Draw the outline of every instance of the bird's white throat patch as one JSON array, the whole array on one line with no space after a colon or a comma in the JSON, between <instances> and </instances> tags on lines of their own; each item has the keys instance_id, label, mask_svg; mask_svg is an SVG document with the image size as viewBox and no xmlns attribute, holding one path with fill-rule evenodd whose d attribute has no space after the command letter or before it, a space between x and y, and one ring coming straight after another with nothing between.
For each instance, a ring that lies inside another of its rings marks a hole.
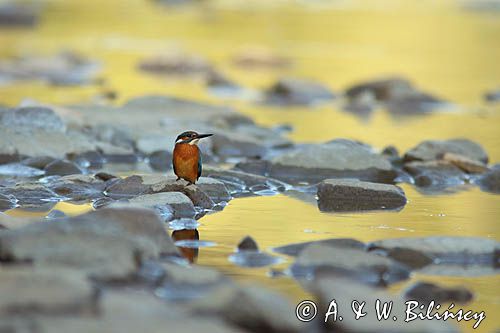
<instances>
[{"instance_id":1,"label":"bird's white throat patch","mask_svg":"<svg viewBox=\"0 0 500 333\"><path fill-rule=\"evenodd\" d=\"M195 139L191 141L188 143L191 145L196 145L199 141L201 139Z\"/></svg>"}]
</instances>

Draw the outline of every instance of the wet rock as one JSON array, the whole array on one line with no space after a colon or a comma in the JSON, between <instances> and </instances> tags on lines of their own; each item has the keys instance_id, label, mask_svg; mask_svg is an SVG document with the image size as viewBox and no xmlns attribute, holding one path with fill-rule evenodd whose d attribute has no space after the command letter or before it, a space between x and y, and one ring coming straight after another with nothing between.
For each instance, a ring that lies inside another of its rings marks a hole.
<instances>
[{"instance_id":1,"label":"wet rock","mask_svg":"<svg viewBox=\"0 0 500 333\"><path fill-rule=\"evenodd\" d=\"M91 200L100 198L104 196L103 192L107 183L96 177L89 175L69 175L58 178L54 181L49 182L46 186L56 193L61 196L71 200L78 201Z\"/></svg>"},{"instance_id":2,"label":"wet rock","mask_svg":"<svg viewBox=\"0 0 500 333\"><path fill-rule=\"evenodd\" d=\"M289 185L278 180L258 175L252 173L248 173L236 170L228 170L210 166L204 166L204 172L207 177L216 179L224 183L226 187L232 194L236 195L243 192L250 192L257 187L264 187L277 193L285 190Z\"/></svg>"},{"instance_id":3,"label":"wet rock","mask_svg":"<svg viewBox=\"0 0 500 333\"><path fill-rule=\"evenodd\" d=\"M106 162L106 160L102 154L96 151L90 151L77 154L68 154L67 158L77 164L80 168L87 169L91 169L96 170L101 169Z\"/></svg>"},{"instance_id":4,"label":"wet rock","mask_svg":"<svg viewBox=\"0 0 500 333\"><path fill-rule=\"evenodd\" d=\"M1 147L4 149L3 152L0 152L0 165L5 164L20 162L21 158L17 152L11 147Z\"/></svg>"},{"instance_id":5,"label":"wet rock","mask_svg":"<svg viewBox=\"0 0 500 333\"><path fill-rule=\"evenodd\" d=\"M404 115L421 114L433 111L435 109L447 105L444 101L427 93L420 91L411 84L407 79L398 77L389 77L391 78L378 79L355 85L346 90L346 94L350 101L348 110L355 111L362 114L368 114L377 106L376 102L382 103L391 114L400 115Z\"/></svg>"},{"instance_id":6,"label":"wet rock","mask_svg":"<svg viewBox=\"0 0 500 333\"><path fill-rule=\"evenodd\" d=\"M213 148L215 154L224 158L233 157L249 157L254 158L264 156L268 151L266 147L256 140L255 140L244 135L238 135L215 135L212 140Z\"/></svg>"},{"instance_id":7,"label":"wet rock","mask_svg":"<svg viewBox=\"0 0 500 333\"><path fill-rule=\"evenodd\" d=\"M421 252L414 250L406 248L395 247L386 251L385 253L388 257L405 265L413 269L419 269L424 267L433 263L433 258Z\"/></svg>"},{"instance_id":8,"label":"wet rock","mask_svg":"<svg viewBox=\"0 0 500 333\"><path fill-rule=\"evenodd\" d=\"M353 211L366 210L389 209L397 209L403 207L407 201L403 190L399 187L394 185L373 183L349 179L328 179L321 182L318 186L318 206L321 211Z\"/></svg>"},{"instance_id":9,"label":"wet rock","mask_svg":"<svg viewBox=\"0 0 500 333\"><path fill-rule=\"evenodd\" d=\"M444 101L441 100L436 97L426 93L416 92L415 93L395 98L387 102L387 108L390 113L397 115L403 115L422 114L431 112L440 107L447 105Z\"/></svg>"},{"instance_id":10,"label":"wet rock","mask_svg":"<svg viewBox=\"0 0 500 333\"><path fill-rule=\"evenodd\" d=\"M185 218L180 218L182 219L177 219L170 222L169 223L169 228L175 230L193 230L197 229L200 225L195 219Z\"/></svg>"},{"instance_id":11,"label":"wet rock","mask_svg":"<svg viewBox=\"0 0 500 333\"><path fill-rule=\"evenodd\" d=\"M386 285L407 279L410 273L409 268L399 263L388 258L361 250L341 247L328 246L324 244L313 244L304 249L298 256L294 264L290 267L290 271L293 276L300 279L305 278L309 278L321 275L330 275L350 278L364 283L376 285Z\"/></svg>"},{"instance_id":12,"label":"wet rock","mask_svg":"<svg viewBox=\"0 0 500 333\"><path fill-rule=\"evenodd\" d=\"M488 102L496 103L500 101L500 89L496 89L498 90L493 90L489 91L484 94L484 99Z\"/></svg>"},{"instance_id":13,"label":"wet rock","mask_svg":"<svg viewBox=\"0 0 500 333\"><path fill-rule=\"evenodd\" d=\"M165 75L204 75L213 69L210 63L201 57L193 55L182 54L171 53L173 54L165 54L152 57L142 60L139 64L139 69L152 74Z\"/></svg>"},{"instance_id":14,"label":"wet rock","mask_svg":"<svg viewBox=\"0 0 500 333\"><path fill-rule=\"evenodd\" d=\"M438 262L438 263L425 266L418 271L419 274L426 275L440 276L455 277L477 277L490 276L495 275L499 273L499 266L487 266L479 264L468 264L464 265L459 263L457 264L443 264Z\"/></svg>"},{"instance_id":15,"label":"wet rock","mask_svg":"<svg viewBox=\"0 0 500 333\"><path fill-rule=\"evenodd\" d=\"M251 236L247 236L241 240L237 247L238 251L259 251L257 243Z\"/></svg>"},{"instance_id":16,"label":"wet rock","mask_svg":"<svg viewBox=\"0 0 500 333\"><path fill-rule=\"evenodd\" d=\"M108 197L102 197L93 201L92 206L95 209L99 209L107 206L114 202L118 202ZM125 198L124 200L126 200Z\"/></svg>"},{"instance_id":17,"label":"wet rock","mask_svg":"<svg viewBox=\"0 0 500 333\"><path fill-rule=\"evenodd\" d=\"M5 211L16 207L16 199L12 196L11 196L0 194L0 211Z\"/></svg>"},{"instance_id":18,"label":"wet rock","mask_svg":"<svg viewBox=\"0 0 500 333\"><path fill-rule=\"evenodd\" d=\"M54 161L56 160L52 157L48 156L39 156L37 157L30 157L22 160L21 163L24 165L42 170L48 165Z\"/></svg>"},{"instance_id":19,"label":"wet rock","mask_svg":"<svg viewBox=\"0 0 500 333\"><path fill-rule=\"evenodd\" d=\"M66 217L67 215L63 212L59 210L53 209L55 210L50 211L50 213L46 215L45 219L58 219Z\"/></svg>"},{"instance_id":20,"label":"wet rock","mask_svg":"<svg viewBox=\"0 0 500 333\"><path fill-rule=\"evenodd\" d=\"M252 69L250 70L261 68L265 69L268 68L285 68L290 67L292 62L289 58L276 54L275 54L269 50L260 48L253 48L249 49L243 50L237 54L233 57L232 61L234 65L246 69Z\"/></svg>"},{"instance_id":21,"label":"wet rock","mask_svg":"<svg viewBox=\"0 0 500 333\"><path fill-rule=\"evenodd\" d=\"M336 140L329 143L303 146L277 156L269 162L265 161L259 164L258 174L265 175L294 184L307 182L313 184L329 178L355 178L360 180L378 182L391 182L397 175L390 162L380 155L373 152L364 145L348 140ZM256 172L255 164L250 163L238 163L237 168L247 172Z\"/></svg>"},{"instance_id":22,"label":"wet rock","mask_svg":"<svg viewBox=\"0 0 500 333\"><path fill-rule=\"evenodd\" d=\"M334 238L332 239L326 239L322 240L291 244L283 246L273 248L274 252L291 256L298 256L304 249L313 244L327 245L328 246L346 248L364 250L365 248L365 244L357 240L349 238Z\"/></svg>"},{"instance_id":23,"label":"wet rock","mask_svg":"<svg viewBox=\"0 0 500 333\"><path fill-rule=\"evenodd\" d=\"M101 180L105 182L107 182L111 180L118 180L118 177L114 175L104 172L99 172L94 175L94 177Z\"/></svg>"},{"instance_id":24,"label":"wet rock","mask_svg":"<svg viewBox=\"0 0 500 333\"><path fill-rule=\"evenodd\" d=\"M0 78L7 82L25 80L41 80L54 85L78 85L90 83L94 80L99 69L99 64L86 58L79 54L72 52L62 52L55 55L43 57L32 56L20 57L10 60L0 61Z\"/></svg>"},{"instance_id":25,"label":"wet rock","mask_svg":"<svg viewBox=\"0 0 500 333\"><path fill-rule=\"evenodd\" d=\"M30 178L33 177L37 177L45 174L44 171L17 163L6 164L0 165L0 176L26 177Z\"/></svg>"},{"instance_id":26,"label":"wet rock","mask_svg":"<svg viewBox=\"0 0 500 333\"><path fill-rule=\"evenodd\" d=\"M384 148L381 153L384 157L385 156L390 159L394 160L399 158L399 153L398 149L394 146L391 145Z\"/></svg>"},{"instance_id":27,"label":"wet rock","mask_svg":"<svg viewBox=\"0 0 500 333\"><path fill-rule=\"evenodd\" d=\"M208 195L215 203L226 202L230 201L232 198L223 182L213 178L207 177L200 177L196 184L196 185L200 190Z\"/></svg>"},{"instance_id":28,"label":"wet rock","mask_svg":"<svg viewBox=\"0 0 500 333\"><path fill-rule=\"evenodd\" d=\"M494 240L476 237L433 236L433 237L400 238L380 240L369 244L369 249L385 250L389 250L397 248L406 249L420 252L429 257L435 262L438 260L440 264L456 264L471 265L475 264L490 265L498 265L498 259L500 251L500 244Z\"/></svg>"},{"instance_id":29,"label":"wet rock","mask_svg":"<svg viewBox=\"0 0 500 333\"><path fill-rule=\"evenodd\" d=\"M358 84L351 87L346 90L346 95L351 99L363 94L369 94L375 97L376 100L385 102L396 98L413 94L415 90L410 82L403 78L393 77L391 78L379 79Z\"/></svg>"},{"instance_id":30,"label":"wet rock","mask_svg":"<svg viewBox=\"0 0 500 333\"><path fill-rule=\"evenodd\" d=\"M206 85L212 88L217 88L236 89L240 89L240 87L235 83L230 80L220 72L216 71L211 71L207 74L206 81Z\"/></svg>"},{"instance_id":31,"label":"wet rock","mask_svg":"<svg viewBox=\"0 0 500 333\"><path fill-rule=\"evenodd\" d=\"M498 165L497 165L490 171L481 176L477 181L477 182L483 191L491 192L492 193L500 194L500 166Z\"/></svg>"},{"instance_id":32,"label":"wet rock","mask_svg":"<svg viewBox=\"0 0 500 333\"><path fill-rule=\"evenodd\" d=\"M236 287L231 285L225 285L219 288L215 288L208 293L205 297L194 300L187 305L192 313L196 315L215 316L223 318L226 322L246 330L258 332L299 332L303 328L301 324L294 315L294 310L291 304L280 295L262 288L255 286Z\"/></svg>"},{"instance_id":33,"label":"wet rock","mask_svg":"<svg viewBox=\"0 0 500 333\"><path fill-rule=\"evenodd\" d=\"M43 222L33 223L21 228L0 233L0 261L24 262L31 261L38 265L45 265L49 264L61 267L69 267L84 271L89 276L99 279L107 280L126 279L132 276L143 260L157 257L161 254L166 255L177 255L177 249L163 227L162 223L153 211L144 209L121 207L116 209L106 208L75 217L63 219L47 220Z\"/></svg>"},{"instance_id":34,"label":"wet rock","mask_svg":"<svg viewBox=\"0 0 500 333\"><path fill-rule=\"evenodd\" d=\"M46 166L44 170L45 170L45 174L48 176L52 175L67 176L65 175L81 174L83 173L81 169L75 164L69 161L63 160L55 160Z\"/></svg>"},{"instance_id":35,"label":"wet rock","mask_svg":"<svg viewBox=\"0 0 500 333\"><path fill-rule=\"evenodd\" d=\"M83 274L72 270L43 267L1 267L0 272L0 292L2 296L0 300L0 316L15 316L50 315L55 316L82 315L91 315L97 312L97 293Z\"/></svg>"},{"instance_id":36,"label":"wet rock","mask_svg":"<svg viewBox=\"0 0 500 333\"><path fill-rule=\"evenodd\" d=\"M264 104L283 106L304 105L312 105L327 101L334 99L335 96L329 88L315 82L291 78L283 78L278 81L265 92Z\"/></svg>"},{"instance_id":37,"label":"wet rock","mask_svg":"<svg viewBox=\"0 0 500 333\"><path fill-rule=\"evenodd\" d=\"M463 171L470 174L483 173L489 170L486 164L483 163L458 154L450 153L444 153L441 159L454 165L459 168Z\"/></svg>"},{"instance_id":38,"label":"wet rock","mask_svg":"<svg viewBox=\"0 0 500 333\"><path fill-rule=\"evenodd\" d=\"M344 106L344 110L351 112L364 118L370 115L376 106L377 101L374 94L369 91L362 91L361 93L349 96L347 102Z\"/></svg>"},{"instance_id":39,"label":"wet rock","mask_svg":"<svg viewBox=\"0 0 500 333\"><path fill-rule=\"evenodd\" d=\"M0 126L9 127L18 130L25 130L40 129L48 131L65 132L66 127L60 117L54 113L54 111L48 108L42 107L19 107L21 108L9 109L0 113Z\"/></svg>"},{"instance_id":40,"label":"wet rock","mask_svg":"<svg viewBox=\"0 0 500 333\"><path fill-rule=\"evenodd\" d=\"M428 282L417 282L409 287L405 292L405 297L410 300L416 300L421 303L428 304L433 301L436 303L458 303L462 304L470 302L473 298L473 294L469 290L464 287L447 287L441 286Z\"/></svg>"},{"instance_id":41,"label":"wet rock","mask_svg":"<svg viewBox=\"0 0 500 333\"><path fill-rule=\"evenodd\" d=\"M259 251L258 246L255 240L251 236L247 236L241 240L237 247L237 251L229 256L229 261L239 266L246 267L262 267L279 263L283 261L281 258Z\"/></svg>"},{"instance_id":42,"label":"wet rock","mask_svg":"<svg viewBox=\"0 0 500 333\"><path fill-rule=\"evenodd\" d=\"M49 131L37 128L28 130L21 130L14 128L0 126L0 155L6 155L14 153L19 155L35 157L46 156L54 158L60 158L71 153L77 154L96 149L96 143L91 141L84 135L75 131L60 132L54 131Z\"/></svg>"},{"instance_id":43,"label":"wet rock","mask_svg":"<svg viewBox=\"0 0 500 333\"><path fill-rule=\"evenodd\" d=\"M450 140L441 141L435 140L427 140L422 142L407 152L404 157L405 161L422 161L437 160L446 153L451 153L461 155L475 161L479 161L485 163L489 162L487 154L480 145L467 139L452 139Z\"/></svg>"},{"instance_id":44,"label":"wet rock","mask_svg":"<svg viewBox=\"0 0 500 333\"><path fill-rule=\"evenodd\" d=\"M38 21L38 10L33 6L17 4L12 2L12 3L7 2L7 3L0 4L0 27L5 26L9 27L20 26L33 27Z\"/></svg>"},{"instance_id":45,"label":"wet rock","mask_svg":"<svg viewBox=\"0 0 500 333\"><path fill-rule=\"evenodd\" d=\"M160 214L165 215L164 213L165 209L171 208L172 216L167 216L169 221L175 218L193 218L196 214L196 212L192 202L187 196L180 192L164 192L161 193L142 195L130 199L130 202L135 205L159 210Z\"/></svg>"},{"instance_id":46,"label":"wet rock","mask_svg":"<svg viewBox=\"0 0 500 333\"><path fill-rule=\"evenodd\" d=\"M167 171L171 169L172 161L172 153L168 151L163 150L159 150L152 153L148 156L148 160L149 164L153 170L160 171Z\"/></svg>"},{"instance_id":47,"label":"wet rock","mask_svg":"<svg viewBox=\"0 0 500 333\"><path fill-rule=\"evenodd\" d=\"M234 253L229 256L228 260L238 266L252 268L259 267L263 267L278 264L284 261L282 258L271 255L264 252L248 250L242 251Z\"/></svg>"},{"instance_id":48,"label":"wet rock","mask_svg":"<svg viewBox=\"0 0 500 333\"><path fill-rule=\"evenodd\" d=\"M420 187L438 191L446 189L446 188L465 184L468 179L468 177L461 169L450 163L443 161L425 161L423 162L415 161L404 164L404 170L414 177L415 186L416 185Z\"/></svg>"},{"instance_id":49,"label":"wet rock","mask_svg":"<svg viewBox=\"0 0 500 333\"><path fill-rule=\"evenodd\" d=\"M231 284L230 280L217 271L211 268L194 265L187 266L183 266L167 263L161 265L164 271L161 281L160 287L156 289L155 294L160 297L172 301L183 301L201 298L205 296L212 288L226 284Z\"/></svg>"},{"instance_id":50,"label":"wet rock","mask_svg":"<svg viewBox=\"0 0 500 333\"><path fill-rule=\"evenodd\" d=\"M151 176L149 177L143 177L144 183L150 186L151 193L170 192L175 191L181 192L191 200L195 206L205 209L209 209L213 208L215 204L211 197L206 193L197 185L191 185L187 186L187 181L176 181L176 177L159 177ZM218 193L217 197L224 197L228 190L221 192L224 188L221 186L216 187L215 182L207 181L205 185L208 190L210 187L209 183L212 183L210 194ZM199 182L203 178L200 178Z\"/></svg>"},{"instance_id":51,"label":"wet rock","mask_svg":"<svg viewBox=\"0 0 500 333\"><path fill-rule=\"evenodd\" d=\"M355 281L333 277L323 277L316 282L314 286L313 293L318 296L320 303L318 309L318 313L326 313L329 308L330 303L334 298L339 308L339 312L344 320L333 321L333 316L330 316L326 324L331 331L348 332L361 332L365 333L378 332L397 332L401 333L410 332L414 333L427 332L459 332L455 326L443 321L429 320L414 320L406 323L402 318L406 318L406 309L405 300L400 296L391 294L384 289L376 288L358 283ZM380 303L381 310L385 302L387 304L392 301L392 309L390 316L387 320L378 320L375 312L373 309L378 300ZM365 302L364 312L367 314L361 319L355 319L355 316L341 314L351 310L349 305L355 300L358 300L358 304ZM371 306L372 311L368 311L367 305ZM395 316L398 320L393 320L391 316Z\"/></svg>"},{"instance_id":52,"label":"wet rock","mask_svg":"<svg viewBox=\"0 0 500 333\"><path fill-rule=\"evenodd\" d=\"M52 202L60 201L62 199L56 193L44 186L40 184L36 183L22 183L9 188L4 188L0 187L0 194L13 196L18 202L19 206L40 206Z\"/></svg>"},{"instance_id":53,"label":"wet rock","mask_svg":"<svg viewBox=\"0 0 500 333\"><path fill-rule=\"evenodd\" d=\"M116 333L131 332L157 332L168 328L169 331L191 333L202 332L235 333L242 332L235 328L227 325L221 320L214 318L198 318L194 322L188 313L177 307L167 303L143 291L137 290L121 290L119 291L109 291L104 294L100 306L101 313L97 316L91 316L43 317L37 318L36 325L40 333L55 333L72 332L77 333L100 332Z\"/></svg>"},{"instance_id":54,"label":"wet rock","mask_svg":"<svg viewBox=\"0 0 500 333\"><path fill-rule=\"evenodd\" d=\"M116 199L123 198L131 198L140 195L152 194L164 192L181 192L188 196L195 205L206 209L210 209L215 205L211 198L198 187L195 185L185 186L188 184L184 181L176 181L176 177L170 177L150 175L135 175L116 181L106 188L106 195Z\"/></svg>"}]
</instances>

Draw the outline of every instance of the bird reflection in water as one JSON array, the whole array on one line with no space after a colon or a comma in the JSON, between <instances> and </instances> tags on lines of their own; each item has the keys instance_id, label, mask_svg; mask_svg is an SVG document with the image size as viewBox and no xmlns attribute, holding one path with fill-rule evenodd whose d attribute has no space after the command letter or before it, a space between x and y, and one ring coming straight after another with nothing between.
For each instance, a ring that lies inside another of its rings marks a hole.
<instances>
[{"instance_id":1,"label":"bird reflection in water","mask_svg":"<svg viewBox=\"0 0 500 333\"><path fill-rule=\"evenodd\" d=\"M175 242L183 240L192 240L199 241L199 233L197 229L183 229L181 230L176 230L172 232L172 237ZM190 263L194 263L197 259L199 250L198 247L185 247L177 246L180 252Z\"/></svg>"}]
</instances>

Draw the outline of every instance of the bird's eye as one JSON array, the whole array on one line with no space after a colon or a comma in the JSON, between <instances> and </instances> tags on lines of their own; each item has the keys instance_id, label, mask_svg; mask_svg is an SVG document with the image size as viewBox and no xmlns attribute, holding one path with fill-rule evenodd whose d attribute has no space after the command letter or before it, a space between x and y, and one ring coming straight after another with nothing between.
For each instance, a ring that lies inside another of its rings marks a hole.
<instances>
[{"instance_id":1,"label":"bird's eye","mask_svg":"<svg viewBox=\"0 0 500 333\"><path fill-rule=\"evenodd\" d=\"M193 134L191 134L191 137L194 138L196 136L193 132Z\"/></svg>"}]
</instances>

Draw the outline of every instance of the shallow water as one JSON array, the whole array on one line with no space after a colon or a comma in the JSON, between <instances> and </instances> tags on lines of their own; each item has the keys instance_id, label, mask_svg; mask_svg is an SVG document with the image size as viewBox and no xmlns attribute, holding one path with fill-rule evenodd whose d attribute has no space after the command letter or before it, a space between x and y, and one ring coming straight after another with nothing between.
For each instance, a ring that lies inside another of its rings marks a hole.
<instances>
[{"instance_id":1,"label":"shallow water","mask_svg":"<svg viewBox=\"0 0 500 333\"><path fill-rule=\"evenodd\" d=\"M89 0L85 1L49 1L39 27L33 30L14 29L0 31L0 57L28 53L50 54L64 48L77 50L103 62L104 86L94 85L83 87L55 87L33 82L0 87L0 103L15 105L25 98L56 104L88 102L104 91L113 90L118 92L117 104L134 96L157 93L231 105L265 125L291 124L294 129L288 136L298 142L319 142L339 137L353 138L380 148L393 144L402 152L425 139L464 137L477 141L487 150L492 163L500 163L500 105L487 105L482 100L483 93L500 85L500 14L466 11L456 1L395 1L375 2L365 1L313 2L306 4L260 1L215 1L214 5L205 4L200 7L160 8L147 1L104 1ZM288 293L295 301L305 297L305 292L291 279L284 277L272 279L267 276L269 268L240 268L226 260L241 238L249 234L256 239L262 249L289 243L335 237L352 237L366 242L382 238L440 235L479 236L500 240L500 197L472 188L446 195L422 195L409 185L403 185L410 202L399 212L381 212L350 214L321 214L315 204L285 195L234 199L222 212L204 216L198 229L200 240L215 242L216 246L199 248L197 260L199 264L214 266L242 280L256 281ZM408 77L420 88L455 103L456 107L431 115L394 118L384 110L376 110L368 120L341 111L340 101L315 108L295 108L288 110L260 106L244 101L223 101L211 95L199 80L153 77L135 70L140 58L178 47L206 57L236 82L251 88L265 87L282 75L314 78L338 91L353 83L381 75L398 74ZM415 277L446 284L462 284L471 288L477 298L465 307L486 312L487 317L478 331L487 332L499 327L499 321L494 316L500 312L500 277L496 275L471 278L424 276ZM295 66L285 70L242 70L231 65L230 58L237 50L256 45L290 56ZM90 208L60 203L54 207L69 214L81 213ZM11 211L16 215L42 215L46 214ZM408 282L391 287L395 292L406 286ZM288 267L289 261L274 267L280 269ZM461 326L470 331L471 324L466 323Z\"/></svg>"}]
</instances>

